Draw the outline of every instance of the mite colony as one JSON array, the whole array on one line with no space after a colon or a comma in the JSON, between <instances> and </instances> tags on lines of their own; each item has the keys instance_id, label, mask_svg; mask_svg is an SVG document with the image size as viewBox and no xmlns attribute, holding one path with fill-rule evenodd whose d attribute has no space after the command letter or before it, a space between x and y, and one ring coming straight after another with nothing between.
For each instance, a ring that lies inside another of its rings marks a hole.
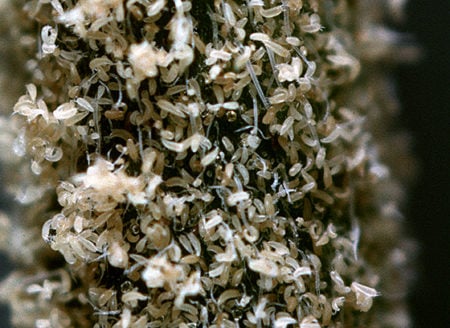
<instances>
[{"instance_id":1,"label":"mite colony","mask_svg":"<svg viewBox=\"0 0 450 328\"><path fill-rule=\"evenodd\" d=\"M37 0L27 2L19 17L23 22L23 47L32 54L25 67L31 72L25 92L16 102L10 127L3 118L2 125L16 134L12 149L29 164L15 164L23 175L15 188L24 209L17 224L2 217L0 224L8 231L21 265L2 285L3 296L11 304L13 323L19 327L234 327L404 327L408 320L403 301L404 282L398 279L405 263L405 250L399 241L398 183L383 162L390 163L384 127L395 106L381 63L395 53L397 36L381 26L381 12L395 9L381 1L245 0L85 0L77 1Z\"/></svg>"}]
</instances>

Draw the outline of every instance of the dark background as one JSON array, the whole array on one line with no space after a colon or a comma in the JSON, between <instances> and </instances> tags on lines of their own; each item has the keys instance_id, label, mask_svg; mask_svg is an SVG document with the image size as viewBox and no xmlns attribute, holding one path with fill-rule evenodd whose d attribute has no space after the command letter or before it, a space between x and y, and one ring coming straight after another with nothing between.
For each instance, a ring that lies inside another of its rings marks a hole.
<instances>
[{"instance_id":1,"label":"dark background","mask_svg":"<svg viewBox=\"0 0 450 328\"><path fill-rule=\"evenodd\" d=\"M446 0L427 1L423 0L411 0L407 8L407 24L401 28L414 36L423 51L423 57L418 64L400 67L397 72L398 91L402 105L401 121L404 126L413 135L414 143L413 150L420 162L419 175L410 194L409 204L404 212L411 223L411 231L420 244L419 262L417 266L418 275L410 300L411 312L417 328L438 327L450 327L450 194L448 190L450 186L450 1Z\"/></svg>"},{"instance_id":2,"label":"dark background","mask_svg":"<svg viewBox=\"0 0 450 328\"><path fill-rule=\"evenodd\" d=\"M450 204L450 133L450 0L410 0L406 7L406 21L395 28L413 35L416 41L422 47L422 59L416 64L401 65L396 70L398 92L402 106L402 112L399 120L404 128L413 135L413 151L419 160L419 174L410 193L409 202L404 210L410 232L419 243L419 249L417 269L417 279L414 284L410 298L411 313L415 328L440 327L449 327L450 317ZM11 270L11 264L6 257L0 254L0 279L5 277L7 271ZM0 306L0 328L10 328L5 319L9 314L6 306ZM3 209L9 205L10 200L4 198L0 200Z\"/></svg>"}]
</instances>

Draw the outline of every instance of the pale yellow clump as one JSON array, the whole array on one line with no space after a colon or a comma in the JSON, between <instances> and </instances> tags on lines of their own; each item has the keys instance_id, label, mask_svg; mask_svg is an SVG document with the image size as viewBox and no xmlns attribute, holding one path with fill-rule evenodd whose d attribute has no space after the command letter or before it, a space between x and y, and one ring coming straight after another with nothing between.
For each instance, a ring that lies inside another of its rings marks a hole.
<instances>
[{"instance_id":1,"label":"pale yellow clump","mask_svg":"<svg viewBox=\"0 0 450 328\"><path fill-rule=\"evenodd\" d=\"M146 41L142 42L144 43L131 45L128 57L131 64L135 73L135 78L140 81L148 77L152 78L157 76L159 72L158 66L166 67L172 61L168 58L168 54L163 50L158 50L151 44Z\"/></svg>"}]
</instances>

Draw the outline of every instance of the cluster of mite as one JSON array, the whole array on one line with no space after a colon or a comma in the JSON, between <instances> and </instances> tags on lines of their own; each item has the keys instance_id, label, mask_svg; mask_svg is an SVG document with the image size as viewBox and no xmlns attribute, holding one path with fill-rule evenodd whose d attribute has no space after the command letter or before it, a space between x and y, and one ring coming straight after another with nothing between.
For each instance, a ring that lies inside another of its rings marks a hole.
<instances>
[{"instance_id":1,"label":"cluster of mite","mask_svg":"<svg viewBox=\"0 0 450 328\"><path fill-rule=\"evenodd\" d=\"M1 217L0 225L27 237L18 237L32 260L23 260L23 269L16 270L0 287L12 307L12 323L21 327L231 327L387 327L408 322L402 298L404 286L394 282L405 261L405 250L397 244L400 227L396 183L382 160L383 142L379 129L388 109L394 106L387 93L386 72L370 70L392 54L397 37L380 25L382 10L396 11L383 2L332 0L82 0L78 1L38 0L26 2L20 10L23 24L22 46L35 54L25 64L31 75L24 94L14 106L11 129L16 135L12 148L24 163L22 181L15 190L24 207L21 228L8 225Z\"/></svg>"}]
</instances>

